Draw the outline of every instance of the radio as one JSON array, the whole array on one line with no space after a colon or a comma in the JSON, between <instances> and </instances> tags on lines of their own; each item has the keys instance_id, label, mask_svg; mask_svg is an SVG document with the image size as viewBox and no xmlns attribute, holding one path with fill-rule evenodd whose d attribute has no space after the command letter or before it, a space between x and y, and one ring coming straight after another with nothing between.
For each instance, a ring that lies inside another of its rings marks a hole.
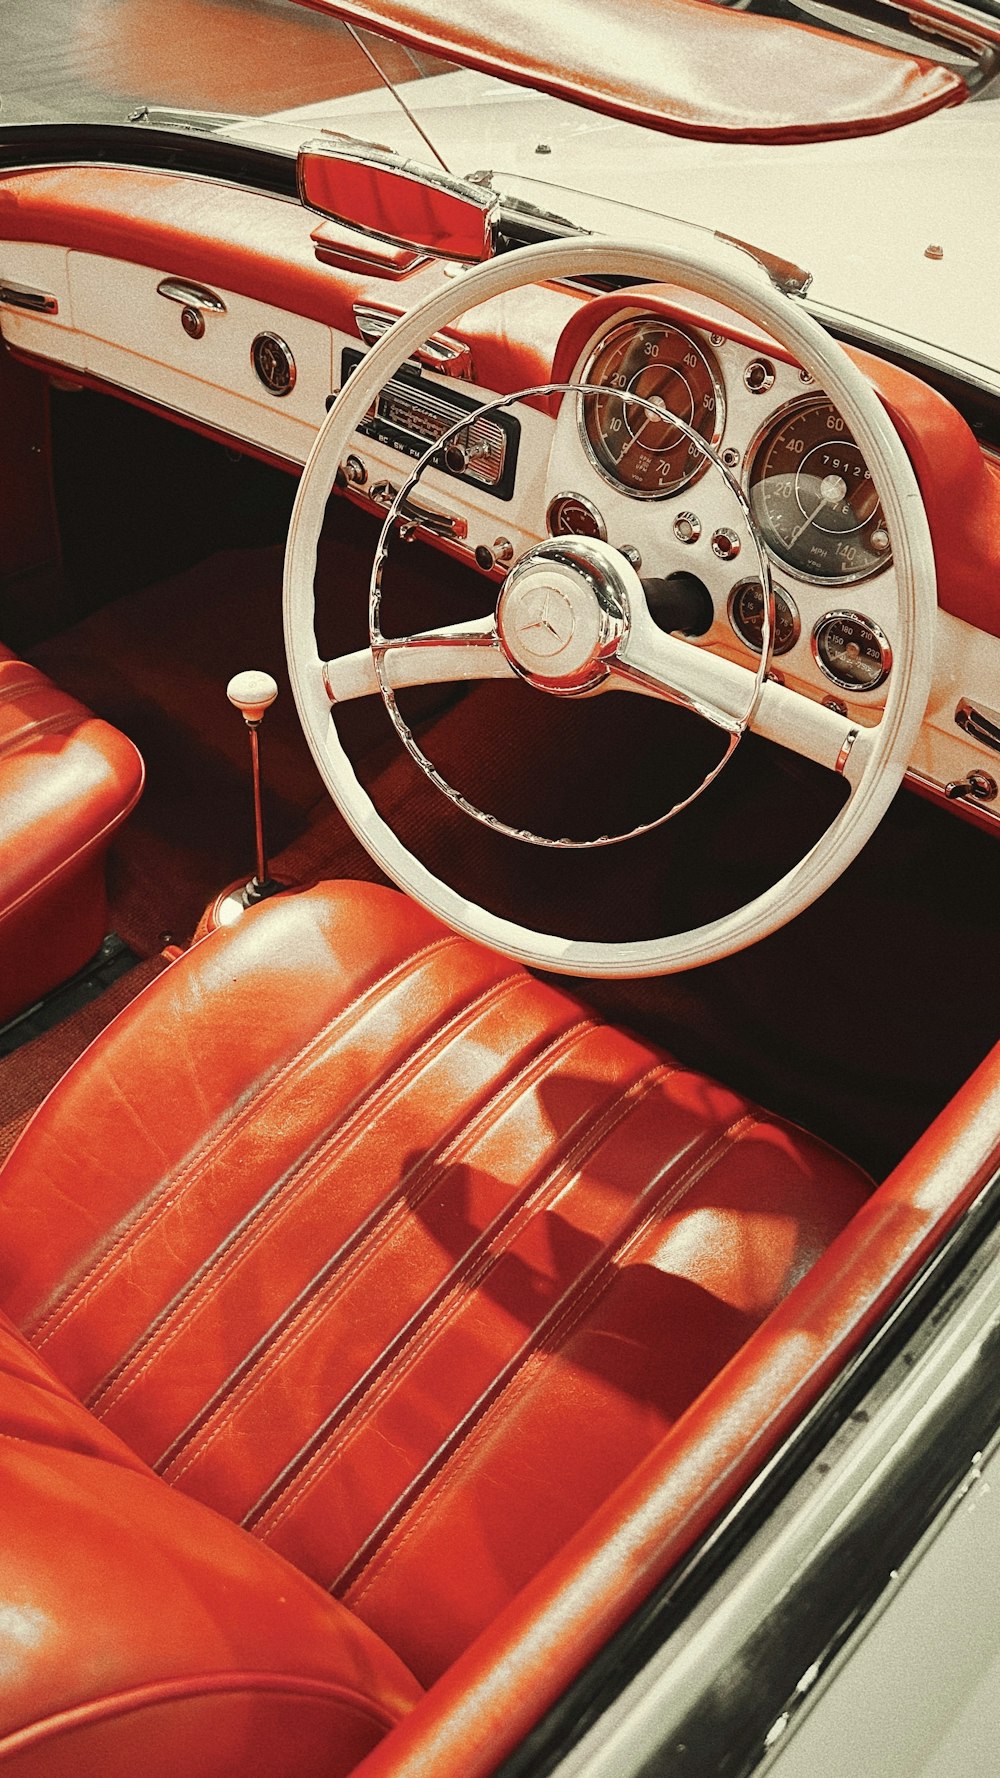
<instances>
[{"instance_id":1,"label":"radio","mask_svg":"<svg viewBox=\"0 0 1000 1778\"><path fill-rule=\"evenodd\" d=\"M466 415L473 416L431 459L435 467L462 481L488 489L497 499L510 500L513 496L520 429L518 419L506 410L483 415L476 400L430 380L415 361L409 361L383 386L375 406L358 426L359 432L416 459ZM344 348L340 372L344 383L365 355L360 349Z\"/></svg>"}]
</instances>

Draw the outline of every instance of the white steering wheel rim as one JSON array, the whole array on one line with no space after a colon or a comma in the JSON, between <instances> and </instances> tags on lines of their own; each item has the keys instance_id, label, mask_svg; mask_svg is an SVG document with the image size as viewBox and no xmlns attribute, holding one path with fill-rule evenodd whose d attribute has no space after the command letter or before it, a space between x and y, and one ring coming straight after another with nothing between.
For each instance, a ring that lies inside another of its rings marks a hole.
<instances>
[{"instance_id":1,"label":"white steering wheel rim","mask_svg":"<svg viewBox=\"0 0 1000 1778\"><path fill-rule=\"evenodd\" d=\"M766 936L817 899L855 857L878 824L903 779L931 688L936 597L933 548L918 484L900 440L871 385L838 345L796 300L782 295L749 254L694 229L690 238L663 249L595 236L575 237L524 248L467 270L407 313L373 346L328 411L303 471L289 527L284 576L284 623L289 672L302 726L322 778L349 826L388 877L454 929L528 965L578 976L637 977L670 973L717 960ZM865 766L848 802L809 852L767 890L740 908L697 928L663 937L618 943L572 939L537 931L471 903L413 856L380 815L359 781L337 735L314 641L314 580L319 539L334 476L378 390L426 338L475 305L527 283L612 272L644 282L672 282L737 310L788 349L840 411L872 471L892 538L898 602L893 664L879 728L866 731Z\"/></svg>"}]
</instances>

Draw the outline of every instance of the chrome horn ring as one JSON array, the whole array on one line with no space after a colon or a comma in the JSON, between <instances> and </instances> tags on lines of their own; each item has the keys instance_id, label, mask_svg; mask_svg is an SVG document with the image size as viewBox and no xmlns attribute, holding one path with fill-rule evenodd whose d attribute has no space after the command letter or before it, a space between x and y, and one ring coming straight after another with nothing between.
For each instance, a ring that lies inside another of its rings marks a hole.
<instances>
[{"instance_id":1,"label":"chrome horn ring","mask_svg":"<svg viewBox=\"0 0 1000 1778\"><path fill-rule=\"evenodd\" d=\"M495 639L516 675L537 690L561 697L591 695L607 686L612 676L639 681L618 655L628 636L634 614L646 607L640 578L627 558L605 540L569 535L545 539L524 553L506 575L495 609ZM617 833L582 839L545 836L507 822L479 807L448 781L427 756L402 715L387 670L387 656L394 650L421 646L420 638L386 638L381 629L382 586L392 536L412 524L412 495L422 475L448 443L477 419L530 397L587 393L595 385L576 382L536 385L481 405L472 416L465 414L425 449L389 506L378 541L369 584L369 638L379 691L400 741L429 781L466 815L504 836L544 848L580 851L622 843L659 828L697 800L726 767L754 714L770 666L775 623L771 566L745 493L716 448L680 415L671 420L701 450L733 496L756 553L764 595L763 645L746 711L740 716L724 715L678 693L676 700L725 732L730 739L720 759L691 792L654 819ZM658 415L656 402L631 392L623 399Z\"/></svg>"}]
</instances>

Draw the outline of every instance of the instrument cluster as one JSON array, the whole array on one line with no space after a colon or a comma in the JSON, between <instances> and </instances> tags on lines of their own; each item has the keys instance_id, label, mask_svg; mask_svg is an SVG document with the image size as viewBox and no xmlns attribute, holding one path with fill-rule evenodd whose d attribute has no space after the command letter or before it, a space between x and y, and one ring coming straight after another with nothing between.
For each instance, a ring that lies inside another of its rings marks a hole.
<instances>
[{"instance_id":1,"label":"instrument cluster","mask_svg":"<svg viewBox=\"0 0 1000 1778\"><path fill-rule=\"evenodd\" d=\"M576 396L576 436L592 474L550 501L548 529L607 536L643 559L643 573L663 574L668 553L673 567L701 575L712 594L719 621L747 652L761 653L765 600L759 566L747 532L753 527L769 563L774 593L771 653L778 658L798 651L789 666L817 684L864 697L886 682L893 656L883 622L892 608L892 546L880 500L864 456L833 404L798 367L729 337L660 315L638 313L614 323L591 344L579 380L596 388Z\"/></svg>"}]
</instances>

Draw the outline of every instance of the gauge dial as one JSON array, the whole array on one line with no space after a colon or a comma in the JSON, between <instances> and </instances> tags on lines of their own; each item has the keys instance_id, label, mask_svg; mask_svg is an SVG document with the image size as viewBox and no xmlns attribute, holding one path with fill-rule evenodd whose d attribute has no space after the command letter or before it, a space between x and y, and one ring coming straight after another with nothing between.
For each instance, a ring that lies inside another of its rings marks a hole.
<instances>
[{"instance_id":1,"label":"gauge dial","mask_svg":"<svg viewBox=\"0 0 1000 1778\"><path fill-rule=\"evenodd\" d=\"M585 441L597 466L606 479L639 497L657 498L679 491L703 472L709 461L696 442L675 422L678 417L712 445L718 443L724 423L724 401L721 374L713 357L686 333L668 323L653 318L621 324L604 338L585 369L584 380L605 386L597 393L580 398L580 419ZM628 397L642 397L649 406Z\"/></svg>"},{"instance_id":2,"label":"gauge dial","mask_svg":"<svg viewBox=\"0 0 1000 1778\"><path fill-rule=\"evenodd\" d=\"M823 672L840 687L853 691L871 691L888 677L892 662L891 648L882 630L868 618L854 611L828 612L818 623L813 633L812 643L814 655Z\"/></svg>"},{"instance_id":3,"label":"gauge dial","mask_svg":"<svg viewBox=\"0 0 1000 1778\"><path fill-rule=\"evenodd\" d=\"M256 336L251 345L251 362L258 378L271 393L277 396L287 396L293 388L296 380L296 366L292 352L284 340L274 333L264 332Z\"/></svg>"},{"instance_id":4,"label":"gauge dial","mask_svg":"<svg viewBox=\"0 0 1000 1778\"><path fill-rule=\"evenodd\" d=\"M759 438L754 451L749 484L751 508L769 552L805 579L846 583L858 580L885 566L891 559L891 546L882 508L864 457L830 401L823 397L804 401L774 418Z\"/></svg>"},{"instance_id":5,"label":"gauge dial","mask_svg":"<svg viewBox=\"0 0 1000 1778\"><path fill-rule=\"evenodd\" d=\"M732 590L728 604L730 622L736 632L749 648L758 654L762 653L763 641L764 598L762 583L755 578L739 582ZM789 595L781 588L773 586L774 622L772 640L772 654L776 656L786 653L793 647L800 633L799 613Z\"/></svg>"},{"instance_id":6,"label":"gauge dial","mask_svg":"<svg viewBox=\"0 0 1000 1778\"><path fill-rule=\"evenodd\" d=\"M580 535L596 537L606 541L607 533L604 519L598 508L584 496L571 492L558 494L551 502L547 511L547 526L550 535Z\"/></svg>"}]
</instances>

